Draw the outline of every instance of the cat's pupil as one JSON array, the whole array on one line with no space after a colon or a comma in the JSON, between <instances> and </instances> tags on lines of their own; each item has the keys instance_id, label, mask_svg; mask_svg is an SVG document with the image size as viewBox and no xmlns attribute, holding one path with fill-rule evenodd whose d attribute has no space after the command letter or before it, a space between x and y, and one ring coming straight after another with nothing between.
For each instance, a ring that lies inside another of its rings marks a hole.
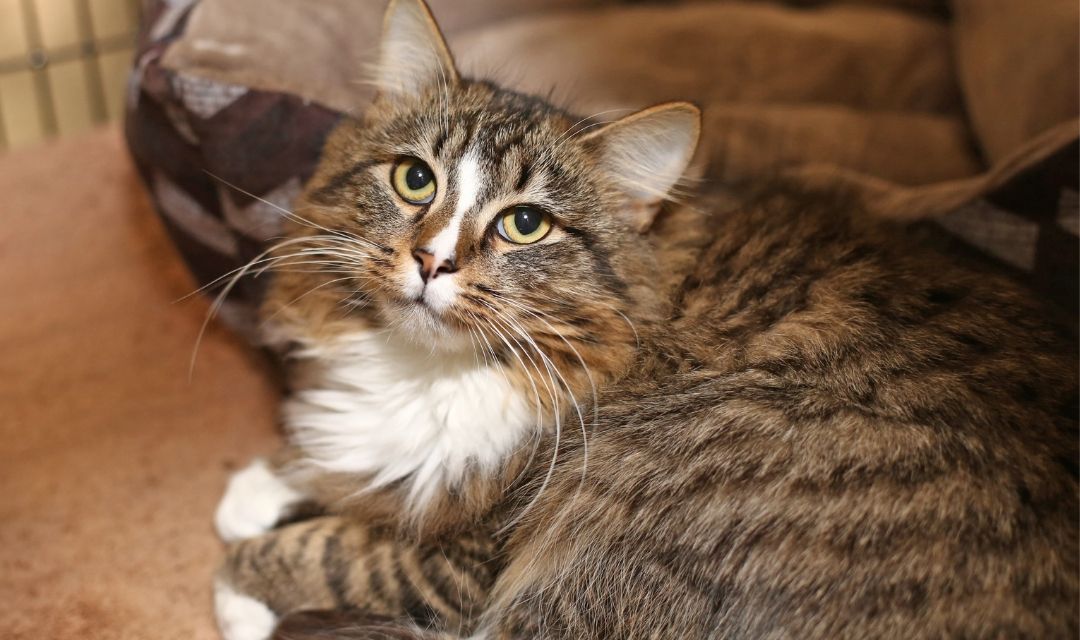
<instances>
[{"instance_id":1,"label":"cat's pupil","mask_svg":"<svg viewBox=\"0 0 1080 640\"><path fill-rule=\"evenodd\" d=\"M518 207L515 211L514 223L517 230L520 234L527 236L533 233L540 227L542 220L541 214L536 210L524 207Z\"/></svg>"},{"instance_id":2,"label":"cat's pupil","mask_svg":"<svg viewBox=\"0 0 1080 640\"><path fill-rule=\"evenodd\" d=\"M432 181L433 177L430 170L425 166L421 164L416 164L407 170L405 177L405 182L408 188L412 190L418 190L422 189Z\"/></svg>"}]
</instances>

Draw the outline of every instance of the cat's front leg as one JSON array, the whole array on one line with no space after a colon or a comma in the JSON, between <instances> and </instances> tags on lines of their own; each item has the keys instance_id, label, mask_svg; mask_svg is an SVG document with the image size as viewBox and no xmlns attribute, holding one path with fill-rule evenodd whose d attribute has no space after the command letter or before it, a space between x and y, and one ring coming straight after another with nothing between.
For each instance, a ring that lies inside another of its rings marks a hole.
<instances>
[{"instance_id":1,"label":"cat's front leg","mask_svg":"<svg viewBox=\"0 0 1080 640\"><path fill-rule=\"evenodd\" d=\"M366 615L402 621L428 629L469 629L474 625L497 572L494 543L485 530L467 532L455 537L418 543L403 538L395 528L373 525L346 517L328 516L288 525L259 536L230 544L215 580L215 608L219 627L225 640L268 640L280 619L298 611L323 610L361 612ZM370 637L398 638L383 628L384 633ZM329 633L318 637L338 637Z\"/></svg>"},{"instance_id":2,"label":"cat's front leg","mask_svg":"<svg viewBox=\"0 0 1080 640\"><path fill-rule=\"evenodd\" d=\"M215 513L214 522L218 534L226 543L261 535L293 516L297 510L307 499L305 493L291 483L282 471L286 455L280 454L270 459L257 458L246 467L232 475Z\"/></svg>"}]
</instances>

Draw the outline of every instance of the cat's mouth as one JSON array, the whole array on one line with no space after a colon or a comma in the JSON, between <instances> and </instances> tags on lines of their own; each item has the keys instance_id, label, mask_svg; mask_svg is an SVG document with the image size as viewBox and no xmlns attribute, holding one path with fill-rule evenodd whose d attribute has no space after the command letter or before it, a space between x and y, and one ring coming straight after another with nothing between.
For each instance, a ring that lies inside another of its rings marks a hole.
<instances>
[{"instance_id":1,"label":"cat's mouth","mask_svg":"<svg viewBox=\"0 0 1080 640\"><path fill-rule=\"evenodd\" d=\"M432 304L426 300L424 294L422 293L410 301L410 306L417 308L422 312L430 314L435 317L441 317L443 314L436 310Z\"/></svg>"},{"instance_id":2,"label":"cat's mouth","mask_svg":"<svg viewBox=\"0 0 1080 640\"><path fill-rule=\"evenodd\" d=\"M414 294L408 291L386 292L381 296L387 305L395 309L400 314L407 315L412 313L426 315L432 318L442 319L447 315L448 309L442 307L431 300L426 289Z\"/></svg>"}]
</instances>

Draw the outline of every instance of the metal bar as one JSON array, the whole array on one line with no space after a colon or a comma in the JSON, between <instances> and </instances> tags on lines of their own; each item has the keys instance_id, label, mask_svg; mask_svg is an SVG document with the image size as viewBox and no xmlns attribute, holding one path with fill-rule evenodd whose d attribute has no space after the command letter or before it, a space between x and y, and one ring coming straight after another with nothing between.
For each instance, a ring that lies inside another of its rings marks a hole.
<instances>
[{"instance_id":1,"label":"metal bar","mask_svg":"<svg viewBox=\"0 0 1080 640\"><path fill-rule=\"evenodd\" d=\"M104 123L107 119L107 112L104 83L100 66L100 54L97 47L97 41L94 30L89 0L76 0L76 9L81 41L80 48L81 55L84 59L83 65L87 78L87 89L92 120L96 123Z\"/></svg>"},{"instance_id":2,"label":"metal bar","mask_svg":"<svg viewBox=\"0 0 1080 640\"><path fill-rule=\"evenodd\" d=\"M135 32L138 33L142 24L142 19L143 9L141 0L128 0L126 4L129 16Z\"/></svg>"},{"instance_id":3,"label":"metal bar","mask_svg":"<svg viewBox=\"0 0 1080 640\"><path fill-rule=\"evenodd\" d=\"M6 150L8 146L7 131L3 116L2 99L0 99L0 151ZM2 98L2 94L0 94L0 98Z\"/></svg>"},{"instance_id":4,"label":"metal bar","mask_svg":"<svg viewBox=\"0 0 1080 640\"><path fill-rule=\"evenodd\" d=\"M39 111L41 115L46 135L55 135L58 131L56 111L48 75L46 71L49 60L43 46L36 6L34 0L23 0L24 20L27 38L30 48L28 55L28 61L32 72L39 105Z\"/></svg>"},{"instance_id":5,"label":"metal bar","mask_svg":"<svg viewBox=\"0 0 1080 640\"><path fill-rule=\"evenodd\" d=\"M95 49L98 56L109 53L133 48L134 34L126 35L110 36L97 42ZM49 55L49 63L56 64L86 58L86 53L80 45L63 47L52 50ZM32 68L25 57L0 60L0 75L25 71Z\"/></svg>"}]
</instances>

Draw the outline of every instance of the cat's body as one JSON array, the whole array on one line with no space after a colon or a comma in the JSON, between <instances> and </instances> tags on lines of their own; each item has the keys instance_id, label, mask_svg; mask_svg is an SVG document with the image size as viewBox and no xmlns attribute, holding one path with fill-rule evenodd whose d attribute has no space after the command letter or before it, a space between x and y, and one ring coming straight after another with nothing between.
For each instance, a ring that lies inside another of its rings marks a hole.
<instances>
[{"instance_id":1,"label":"cat's body","mask_svg":"<svg viewBox=\"0 0 1080 640\"><path fill-rule=\"evenodd\" d=\"M562 462L534 509L515 530L508 548L509 601L518 605L513 624L531 631L506 637L624 638L787 637L798 638L1073 637L1077 630L1076 358L1057 334L1003 282L970 274L911 247L886 230L848 219L834 203L780 196L717 220L716 238L680 291L675 316L628 378L601 393L599 422L588 441L588 474L584 444L574 433L560 454Z\"/></svg>"},{"instance_id":2,"label":"cat's body","mask_svg":"<svg viewBox=\"0 0 1080 640\"><path fill-rule=\"evenodd\" d=\"M429 87L389 75L387 94L361 123L347 123L330 139L321 169L309 185L281 263L305 259L304 268L277 274L265 312L283 341L294 342L294 395L284 415L294 445L269 465L256 465L235 479L218 514L219 530L235 540L218 586L219 617L230 640L266 637L280 616L306 609L350 609L388 619L339 629L339 637L668 638L1075 637L1078 631L1077 369L1074 336L1003 279L970 272L900 239L900 231L871 222L846 200L782 190L726 212L705 201L657 213L658 203L685 168L697 134L691 108L660 107L582 135L567 114L493 86L459 80L422 4L403 0L389 10L385 55L410 55L413 70L428 68ZM257 537L306 500L336 515L284 527ZM413 44L426 33L436 36L428 48L393 44L404 33ZM305 637L293 618L288 637Z\"/></svg>"}]
</instances>

